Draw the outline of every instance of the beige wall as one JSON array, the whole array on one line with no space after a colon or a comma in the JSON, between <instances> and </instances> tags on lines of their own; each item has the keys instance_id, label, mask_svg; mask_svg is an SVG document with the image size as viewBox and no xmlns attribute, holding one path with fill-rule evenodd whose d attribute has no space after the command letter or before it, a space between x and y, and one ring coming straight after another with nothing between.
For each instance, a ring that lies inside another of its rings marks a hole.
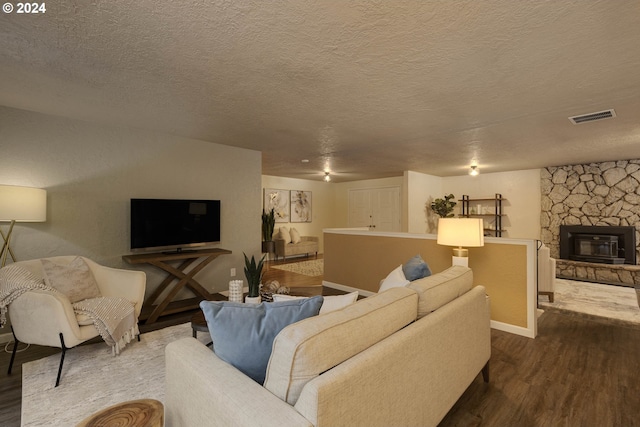
<instances>
[{"instance_id":1,"label":"beige wall","mask_svg":"<svg viewBox=\"0 0 640 427\"><path fill-rule=\"evenodd\" d=\"M443 198L443 192L442 190L444 178L411 171L408 171L404 173L405 190L406 197L404 203L407 207L402 229L410 233L437 233L437 216L430 208L431 203L437 198Z\"/></svg>"},{"instance_id":2,"label":"beige wall","mask_svg":"<svg viewBox=\"0 0 640 427\"><path fill-rule=\"evenodd\" d=\"M366 180L343 183L327 183L316 181L263 176L263 187L287 189L291 189L295 186L313 191L314 215L313 224L296 226L314 233L325 228L348 228L349 190L354 189L400 186L402 197L401 215L402 221L402 230L411 233L437 233L437 217L427 206L436 198L441 198L446 194L453 193L458 200L464 193L474 197L492 196L496 193L501 193L506 200L504 209L507 216L504 221L508 230L503 237L539 239L540 233L540 169L488 174L481 174L476 177L465 175L454 177L439 177L407 170L402 177ZM455 213L460 213L458 204ZM322 206L318 205L321 196Z\"/></svg>"},{"instance_id":3,"label":"beige wall","mask_svg":"<svg viewBox=\"0 0 640 427\"><path fill-rule=\"evenodd\" d=\"M12 248L18 260L70 254L84 255L102 264L114 267L133 268L122 261L121 256L129 253L129 198L197 198L221 200L221 243L217 246L233 251L232 255L221 256L196 276L208 290L222 290L228 287L230 268L234 267L241 273L243 264L242 252L260 254L261 172L261 153L185 138L133 129L96 125L13 109L0 107L0 183L45 188L48 193L48 222L40 224L18 224L13 233ZM144 268L148 275L147 296L156 287L163 276L154 267ZM183 297L193 296L188 291Z\"/></svg>"},{"instance_id":4,"label":"beige wall","mask_svg":"<svg viewBox=\"0 0 640 427\"><path fill-rule=\"evenodd\" d=\"M458 200L465 194L471 197L493 197L494 193L499 193L508 200L503 204L506 216L503 220L503 225L507 231L502 237L530 239L540 239L540 215L541 211L540 174L540 169L518 171L487 174L482 173L474 178L469 175L443 178L442 194L453 193ZM460 205L458 201L457 212L459 212Z\"/></svg>"},{"instance_id":5,"label":"beige wall","mask_svg":"<svg viewBox=\"0 0 640 427\"><path fill-rule=\"evenodd\" d=\"M335 184L318 181L280 177L262 175L262 193L260 199L263 204L264 190L266 188L289 190L300 190L312 192L312 222L308 223L275 223L276 228L283 226L289 228L294 227L304 236L309 235L318 237L320 241L319 248L320 253L324 252L322 229L337 226L337 216L335 206L335 193L334 188Z\"/></svg>"}]
</instances>

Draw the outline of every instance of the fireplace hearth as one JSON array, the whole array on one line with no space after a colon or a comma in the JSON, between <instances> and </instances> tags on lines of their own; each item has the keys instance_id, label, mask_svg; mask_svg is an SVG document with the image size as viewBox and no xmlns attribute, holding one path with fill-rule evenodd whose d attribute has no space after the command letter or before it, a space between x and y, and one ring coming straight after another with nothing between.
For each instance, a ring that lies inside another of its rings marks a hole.
<instances>
[{"instance_id":1,"label":"fireplace hearth","mask_svg":"<svg viewBox=\"0 0 640 427\"><path fill-rule=\"evenodd\" d=\"M629 226L576 226L560 225L560 258L577 261L610 264L636 264L636 254L635 227Z\"/></svg>"}]
</instances>

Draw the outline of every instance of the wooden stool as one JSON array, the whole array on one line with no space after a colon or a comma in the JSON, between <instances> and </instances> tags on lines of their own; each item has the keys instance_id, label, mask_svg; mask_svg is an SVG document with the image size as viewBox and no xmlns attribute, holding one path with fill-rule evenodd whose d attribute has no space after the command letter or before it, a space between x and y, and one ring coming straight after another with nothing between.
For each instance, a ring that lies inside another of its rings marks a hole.
<instances>
[{"instance_id":1,"label":"wooden stool","mask_svg":"<svg viewBox=\"0 0 640 427\"><path fill-rule=\"evenodd\" d=\"M104 409L85 419L76 426L79 427L103 427L107 426L130 427L164 427L164 408L162 403L156 400L150 399L142 399L123 402Z\"/></svg>"}]
</instances>

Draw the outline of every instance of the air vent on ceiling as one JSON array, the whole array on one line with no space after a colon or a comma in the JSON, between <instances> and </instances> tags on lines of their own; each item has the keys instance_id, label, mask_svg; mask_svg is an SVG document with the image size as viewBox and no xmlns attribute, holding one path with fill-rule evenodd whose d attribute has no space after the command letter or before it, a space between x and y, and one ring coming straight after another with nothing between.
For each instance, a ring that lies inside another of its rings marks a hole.
<instances>
[{"instance_id":1,"label":"air vent on ceiling","mask_svg":"<svg viewBox=\"0 0 640 427\"><path fill-rule=\"evenodd\" d=\"M587 122L605 119L616 117L615 111L612 109L607 110L586 114L577 116L569 117L569 120L574 124L579 124Z\"/></svg>"}]
</instances>

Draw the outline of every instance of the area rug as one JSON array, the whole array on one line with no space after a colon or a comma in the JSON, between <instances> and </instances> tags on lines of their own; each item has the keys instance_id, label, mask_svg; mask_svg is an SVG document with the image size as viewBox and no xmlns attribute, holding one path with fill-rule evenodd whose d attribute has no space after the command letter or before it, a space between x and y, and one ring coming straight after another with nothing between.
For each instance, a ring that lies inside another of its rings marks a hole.
<instances>
[{"instance_id":1,"label":"area rug","mask_svg":"<svg viewBox=\"0 0 640 427\"><path fill-rule=\"evenodd\" d=\"M271 268L292 272L308 276L318 276L323 275L323 259L317 260L311 260L273 266Z\"/></svg>"},{"instance_id":2,"label":"area rug","mask_svg":"<svg viewBox=\"0 0 640 427\"><path fill-rule=\"evenodd\" d=\"M634 288L562 279L556 279L554 303L548 302L547 296L539 296L538 301L541 309L563 310L590 316L609 319L622 323L630 323L640 325L640 314L639 301Z\"/></svg>"},{"instance_id":3,"label":"area rug","mask_svg":"<svg viewBox=\"0 0 640 427\"><path fill-rule=\"evenodd\" d=\"M23 365L23 373L21 425L25 427L42 426L74 426L87 417L98 411L114 404L133 399L155 399L164 402L165 384L164 349L168 343L192 335L191 325L187 323L140 335L141 341L132 342L116 357L112 356L110 348L103 343L80 346L67 351L60 384L56 389L54 386L60 358L57 354ZM205 343L211 341L207 334L199 333L197 338Z\"/></svg>"}]
</instances>

